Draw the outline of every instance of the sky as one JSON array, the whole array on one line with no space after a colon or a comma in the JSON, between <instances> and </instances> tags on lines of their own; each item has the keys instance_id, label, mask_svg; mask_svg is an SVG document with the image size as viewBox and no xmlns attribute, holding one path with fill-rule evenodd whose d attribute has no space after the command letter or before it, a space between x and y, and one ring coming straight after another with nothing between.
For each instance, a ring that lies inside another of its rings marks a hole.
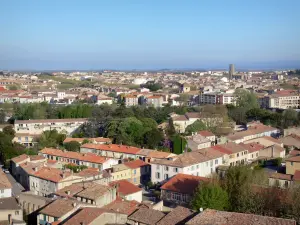
<instances>
[{"instance_id":1,"label":"sky","mask_svg":"<svg viewBox=\"0 0 300 225\"><path fill-rule=\"evenodd\" d=\"M25 0L0 0L1 15L0 20L0 69L70 70L120 69L205 68L227 68L229 63L234 63L237 68L300 68L300 16L299 12L300 4L299 0L201 0Z\"/></svg>"}]
</instances>

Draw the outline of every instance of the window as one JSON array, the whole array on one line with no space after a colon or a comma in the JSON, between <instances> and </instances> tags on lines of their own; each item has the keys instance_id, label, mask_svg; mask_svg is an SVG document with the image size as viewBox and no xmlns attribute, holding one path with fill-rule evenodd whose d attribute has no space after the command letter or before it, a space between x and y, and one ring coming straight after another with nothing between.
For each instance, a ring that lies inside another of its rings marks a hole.
<instances>
[{"instance_id":1,"label":"window","mask_svg":"<svg viewBox=\"0 0 300 225\"><path fill-rule=\"evenodd\" d=\"M208 162L206 162L206 166L208 167Z\"/></svg>"},{"instance_id":2,"label":"window","mask_svg":"<svg viewBox=\"0 0 300 225\"><path fill-rule=\"evenodd\" d=\"M25 137L25 141L28 142L28 137Z\"/></svg>"},{"instance_id":3,"label":"window","mask_svg":"<svg viewBox=\"0 0 300 225\"><path fill-rule=\"evenodd\" d=\"M213 160L210 161L210 165L212 168L213 164Z\"/></svg>"},{"instance_id":4,"label":"window","mask_svg":"<svg viewBox=\"0 0 300 225\"><path fill-rule=\"evenodd\" d=\"M160 173L158 171L156 174L156 178L159 179L160 179Z\"/></svg>"},{"instance_id":5,"label":"window","mask_svg":"<svg viewBox=\"0 0 300 225\"><path fill-rule=\"evenodd\" d=\"M218 159L215 160L215 165L218 165Z\"/></svg>"},{"instance_id":6,"label":"window","mask_svg":"<svg viewBox=\"0 0 300 225\"><path fill-rule=\"evenodd\" d=\"M293 162L291 162L291 166L293 166Z\"/></svg>"},{"instance_id":7,"label":"window","mask_svg":"<svg viewBox=\"0 0 300 225\"><path fill-rule=\"evenodd\" d=\"M18 137L18 141L22 142L21 141L21 137Z\"/></svg>"},{"instance_id":8,"label":"window","mask_svg":"<svg viewBox=\"0 0 300 225\"><path fill-rule=\"evenodd\" d=\"M134 183L138 182L137 181L136 177L135 179L134 177Z\"/></svg>"},{"instance_id":9,"label":"window","mask_svg":"<svg viewBox=\"0 0 300 225\"><path fill-rule=\"evenodd\" d=\"M237 157L239 157L239 153L237 153Z\"/></svg>"},{"instance_id":10,"label":"window","mask_svg":"<svg viewBox=\"0 0 300 225\"><path fill-rule=\"evenodd\" d=\"M4 193L4 190L1 190L1 193Z\"/></svg>"},{"instance_id":11,"label":"window","mask_svg":"<svg viewBox=\"0 0 300 225\"><path fill-rule=\"evenodd\" d=\"M199 165L198 164L196 168L199 169Z\"/></svg>"},{"instance_id":12,"label":"window","mask_svg":"<svg viewBox=\"0 0 300 225\"><path fill-rule=\"evenodd\" d=\"M167 166L165 166L165 170L168 171L169 169L169 167Z\"/></svg>"},{"instance_id":13,"label":"window","mask_svg":"<svg viewBox=\"0 0 300 225\"><path fill-rule=\"evenodd\" d=\"M192 166L191 168L192 172L194 170L194 166Z\"/></svg>"},{"instance_id":14,"label":"window","mask_svg":"<svg viewBox=\"0 0 300 225\"><path fill-rule=\"evenodd\" d=\"M159 169L160 169L160 165L157 165L156 168Z\"/></svg>"},{"instance_id":15,"label":"window","mask_svg":"<svg viewBox=\"0 0 300 225\"><path fill-rule=\"evenodd\" d=\"M173 170L174 172L178 172L178 168L174 168Z\"/></svg>"},{"instance_id":16,"label":"window","mask_svg":"<svg viewBox=\"0 0 300 225\"><path fill-rule=\"evenodd\" d=\"M168 174L165 174L164 177L166 179L170 178L169 177Z\"/></svg>"},{"instance_id":17,"label":"window","mask_svg":"<svg viewBox=\"0 0 300 225\"><path fill-rule=\"evenodd\" d=\"M19 211L15 211L15 215L19 215Z\"/></svg>"},{"instance_id":18,"label":"window","mask_svg":"<svg viewBox=\"0 0 300 225\"><path fill-rule=\"evenodd\" d=\"M247 151L245 151L244 153L246 156L247 152Z\"/></svg>"},{"instance_id":19,"label":"window","mask_svg":"<svg viewBox=\"0 0 300 225\"><path fill-rule=\"evenodd\" d=\"M132 171L135 173L133 174L136 174L136 170Z\"/></svg>"}]
</instances>

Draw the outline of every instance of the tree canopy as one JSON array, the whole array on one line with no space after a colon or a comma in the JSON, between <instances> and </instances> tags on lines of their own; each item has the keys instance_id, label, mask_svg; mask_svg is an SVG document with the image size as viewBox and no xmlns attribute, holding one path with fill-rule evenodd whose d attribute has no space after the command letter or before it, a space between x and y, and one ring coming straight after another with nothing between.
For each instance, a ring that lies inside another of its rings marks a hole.
<instances>
[{"instance_id":1,"label":"tree canopy","mask_svg":"<svg viewBox=\"0 0 300 225\"><path fill-rule=\"evenodd\" d=\"M234 93L234 95L236 99L236 105L241 108L248 110L255 108L259 108L259 106L257 98L255 94L248 91L249 90L241 89L236 89Z\"/></svg>"},{"instance_id":2,"label":"tree canopy","mask_svg":"<svg viewBox=\"0 0 300 225\"><path fill-rule=\"evenodd\" d=\"M205 124L200 120L198 120L196 121L192 124L188 126L187 127L185 131L187 135L188 134L189 135L195 132L202 131L202 130L206 130L207 128Z\"/></svg>"},{"instance_id":3,"label":"tree canopy","mask_svg":"<svg viewBox=\"0 0 300 225\"><path fill-rule=\"evenodd\" d=\"M71 151L78 152L80 151L80 146L81 146L79 142L75 141L71 141L66 143L65 142L64 146L67 151Z\"/></svg>"}]
</instances>

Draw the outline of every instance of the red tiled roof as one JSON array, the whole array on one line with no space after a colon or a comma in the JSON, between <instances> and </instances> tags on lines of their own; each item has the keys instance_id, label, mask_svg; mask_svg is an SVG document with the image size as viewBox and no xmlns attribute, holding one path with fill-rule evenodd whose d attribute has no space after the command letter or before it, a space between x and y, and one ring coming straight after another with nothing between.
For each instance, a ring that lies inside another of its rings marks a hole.
<instances>
[{"instance_id":1,"label":"red tiled roof","mask_svg":"<svg viewBox=\"0 0 300 225\"><path fill-rule=\"evenodd\" d=\"M125 200L119 197L117 197L117 199L109 204L103 207L103 208L112 210L121 213L125 213L123 214L129 215L133 213L138 207L140 203L134 200L132 201Z\"/></svg>"},{"instance_id":2,"label":"red tiled roof","mask_svg":"<svg viewBox=\"0 0 300 225\"><path fill-rule=\"evenodd\" d=\"M22 155L15 157L11 159L13 162L18 163L23 161L29 158L29 156L25 154L22 154Z\"/></svg>"},{"instance_id":3,"label":"red tiled roof","mask_svg":"<svg viewBox=\"0 0 300 225\"><path fill-rule=\"evenodd\" d=\"M300 162L300 156L295 156L293 157L292 157L285 159L285 161L296 162Z\"/></svg>"},{"instance_id":4,"label":"red tiled roof","mask_svg":"<svg viewBox=\"0 0 300 225\"><path fill-rule=\"evenodd\" d=\"M245 143L240 143L239 145L246 149L250 153L256 152L261 150L265 148L266 147L262 145L254 142L253 143L243 144Z\"/></svg>"},{"instance_id":5,"label":"red tiled roof","mask_svg":"<svg viewBox=\"0 0 300 225\"><path fill-rule=\"evenodd\" d=\"M300 151L298 150L291 150L289 153L289 155L293 156L297 156L300 155Z\"/></svg>"},{"instance_id":6,"label":"red tiled roof","mask_svg":"<svg viewBox=\"0 0 300 225\"><path fill-rule=\"evenodd\" d=\"M276 139L272 137L268 136L263 136L265 137L261 137L263 138L276 143L278 144L282 144L282 142L278 139Z\"/></svg>"},{"instance_id":7,"label":"red tiled roof","mask_svg":"<svg viewBox=\"0 0 300 225\"><path fill-rule=\"evenodd\" d=\"M292 179L292 175L279 173L275 172L276 173L272 173L270 176L270 178L278 179L283 180L287 180L291 181Z\"/></svg>"},{"instance_id":8,"label":"red tiled roof","mask_svg":"<svg viewBox=\"0 0 300 225\"><path fill-rule=\"evenodd\" d=\"M131 154L135 154L137 153L142 149L135 147L123 145L111 144L106 145L104 144L90 144L88 143L81 146L82 148L86 148L98 150L107 151L117 152Z\"/></svg>"},{"instance_id":9,"label":"red tiled roof","mask_svg":"<svg viewBox=\"0 0 300 225\"><path fill-rule=\"evenodd\" d=\"M103 163L108 160L104 157L91 153L83 153L67 151L63 151L58 149L46 148L45 148L40 151L40 152L44 154L66 158L79 160L82 161L96 163L101 164Z\"/></svg>"},{"instance_id":10,"label":"red tiled roof","mask_svg":"<svg viewBox=\"0 0 300 225\"><path fill-rule=\"evenodd\" d=\"M198 135L199 134L202 136L207 137L211 136L215 136L212 132L205 130L201 131L198 131Z\"/></svg>"},{"instance_id":11,"label":"red tiled roof","mask_svg":"<svg viewBox=\"0 0 300 225\"><path fill-rule=\"evenodd\" d=\"M120 181L115 181L110 183L111 186L116 184L118 185L117 192L121 194L123 196L124 196L135 193L143 190L132 183L126 180L118 180Z\"/></svg>"},{"instance_id":12,"label":"red tiled roof","mask_svg":"<svg viewBox=\"0 0 300 225\"><path fill-rule=\"evenodd\" d=\"M136 160L127 162L124 163L124 164L132 169L140 168L140 167L144 166L149 165L149 164L139 159Z\"/></svg>"},{"instance_id":13,"label":"red tiled roof","mask_svg":"<svg viewBox=\"0 0 300 225\"><path fill-rule=\"evenodd\" d=\"M208 181L208 178L190 175L184 174L178 174L174 176L161 187L161 189L162 189L175 192L187 194L193 194L200 182L203 182Z\"/></svg>"},{"instance_id":14,"label":"red tiled roof","mask_svg":"<svg viewBox=\"0 0 300 225\"><path fill-rule=\"evenodd\" d=\"M41 179L48 180L57 183L66 178L67 177L71 176L71 172L65 172L59 169L46 167L42 167L42 168L37 171L38 172L33 173L33 176L37 177Z\"/></svg>"},{"instance_id":15,"label":"red tiled roof","mask_svg":"<svg viewBox=\"0 0 300 225\"><path fill-rule=\"evenodd\" d=\"M245 148L240 145L237 144L233 142L230 142L225 144L212 146L211 148L215 149L226 154L231 154L241 152L246 150Z\"/></svg>"},{"instance_id":16,"label":"red tiled roof","mask_svg":"<svg viewBox=\"0 0 300 225\"><path fill-rule=\"evenodd\" d=\"M16 119L15 124L22 124L39 123L60 123L77 122L86 122L89 120L86 118L72 118L70 119L44 119L28 120L17 120Z\"/></svg>"}]
</instances>

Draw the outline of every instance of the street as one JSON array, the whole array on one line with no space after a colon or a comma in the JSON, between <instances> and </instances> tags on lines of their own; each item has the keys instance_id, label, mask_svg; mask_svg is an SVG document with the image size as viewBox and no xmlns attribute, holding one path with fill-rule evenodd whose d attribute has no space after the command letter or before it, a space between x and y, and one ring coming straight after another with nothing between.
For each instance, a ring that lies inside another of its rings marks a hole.
<instances>
[{"instance_id":1,"label":"street","mask_svg":"<svg viewBox=\"0 0 300 225\"><path fill-rule=\"evenodd\" d=\"M18 196L21 192L25 190L22 185L18 183L10 173L6 174L6 175L8 179L12 185L12 195L14 196Z\"/></svg>"}]
</instances>

